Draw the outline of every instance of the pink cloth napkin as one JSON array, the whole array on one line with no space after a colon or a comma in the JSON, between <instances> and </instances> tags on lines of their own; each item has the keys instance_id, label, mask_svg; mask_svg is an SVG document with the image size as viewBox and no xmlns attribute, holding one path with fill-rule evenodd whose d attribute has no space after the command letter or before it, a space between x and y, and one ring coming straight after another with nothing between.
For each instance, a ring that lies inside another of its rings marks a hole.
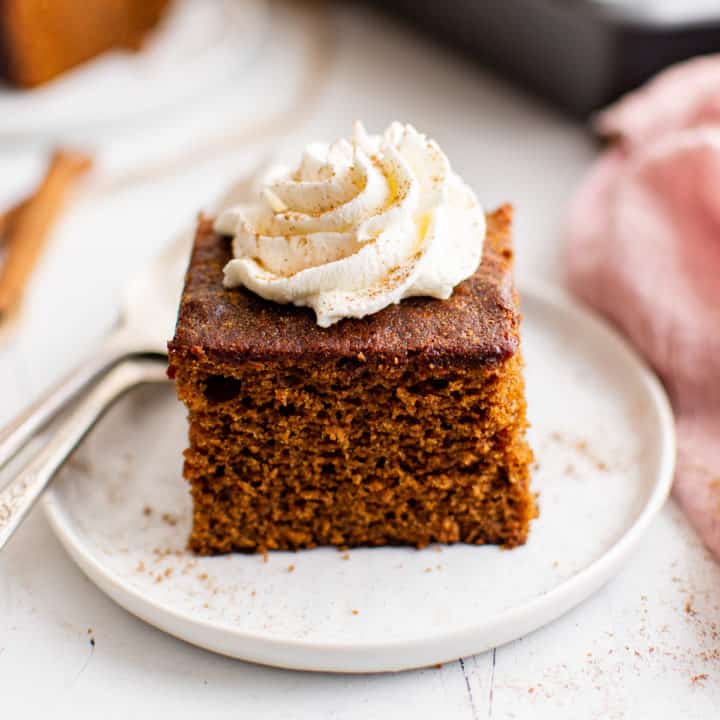
<instances>
[{"instance_id":1,"label":"pink cloth napkin","mask_svg":"<svg viewBox=\"0 0 720 720\"><path fill-rule=\"evenodd\" d=\"M678 438L678 463L673 494L708 547L720 558L720 54L691 60L664 71L653 80L602 112L595 122L599 132L612 140L609 148L600 157L572 202L566 229L568 282L573 292L618 325L661 376L673 402Z\"/></svg>"}]
</instances>

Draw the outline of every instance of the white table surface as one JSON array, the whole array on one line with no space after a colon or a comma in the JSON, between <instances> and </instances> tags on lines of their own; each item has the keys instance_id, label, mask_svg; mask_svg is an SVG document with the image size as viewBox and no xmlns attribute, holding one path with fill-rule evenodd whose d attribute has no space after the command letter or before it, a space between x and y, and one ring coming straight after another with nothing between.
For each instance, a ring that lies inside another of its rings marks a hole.
<instances>
[{"instance_id":1,"label":"white table surface","mask_svg":"<svg viewBox=\"0 0 720 720\"><path fill-rule=\"evenodd\" d=\"M107 718L358 718L439 718L574 718L716 717L720 706L720 567L711 558L672 501L668 503L623 571L592 599L550 626L497 650L437 668L383 676L314 675L259 667L210 654L156 631L115 605L81 574L55 540L41 511L36 510L0 558L0 717ZM393 119L409 120L436 138L488 208L509 199L517 206L518 276L561 282L560 224L568 197L595 154L585 130L482 70L369 12L345 8L333 12L330 28L337 43L324 59L322 84L310 110L280 144L296 146L305 137L330 138L347 132L353 119L361 117L372 130ZM32 284L18 327L0 343L0 424L8 420L62 372L90 352L115 317L122 288L134 270L219 191L256 150L239 145L175 175L120 186L113 192L82 193L58 226ZM0 198L2 202L21 192L39 170L38 153L0 141ZM264 88L256 99L258 107L282 88ZM166 124L182 124L180 110Z\"/></svg>"}]
</instances>

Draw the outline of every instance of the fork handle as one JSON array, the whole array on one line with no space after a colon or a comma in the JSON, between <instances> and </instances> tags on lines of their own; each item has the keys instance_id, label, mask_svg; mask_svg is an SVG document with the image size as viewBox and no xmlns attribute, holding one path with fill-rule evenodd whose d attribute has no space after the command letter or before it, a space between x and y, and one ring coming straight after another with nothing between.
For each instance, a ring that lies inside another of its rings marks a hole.
<instances>
[{"instance_id":1,"label":"fork handle","mask_svg":"<svg viewBox=\"0 0 720 720\"><path fill-rule=\"evenodd\" d=\"M57 428L45 445L0 494L0 551L25 518L58 469L115 399L131 388L141 383L167 380L165 363L158 360L132 359L115 364L92 388L67 417L59 420Z\"/></svg>"},{"instance_id":2,"label":"fork handle","mask_svg":"<svg viewBox=\"0 0 720 720\"><path fill-rule=\"evenodd\" d=\"M124 357L131 354L132 344L121 327L108 335L96 354L74 369L0 431L0 470L39 432L84 388L102 373L117 363Z\"/></svg>"}]
</instances>

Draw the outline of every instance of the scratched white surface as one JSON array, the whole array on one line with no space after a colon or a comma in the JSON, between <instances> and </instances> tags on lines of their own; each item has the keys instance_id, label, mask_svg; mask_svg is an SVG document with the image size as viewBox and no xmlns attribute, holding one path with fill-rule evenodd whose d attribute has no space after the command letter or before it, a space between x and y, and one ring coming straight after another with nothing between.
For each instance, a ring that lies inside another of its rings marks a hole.
<instances>
[{"instance_id":1,"label":"scratched white surface","mask_svg":"<svg viewBox=\"0 0 720 720\"><path fill-rule=\"evenodd\" d=\"M114 605L77 570L53 537L41 513L35 512L0 558L0 701L3 717L33 717L51 713L54 718L227 717L341 719L408 718L572 718L715 717L720 703L720 567L712 561L672 502L661 513L627 567L596 596L554 624L506 647L435 669L393 675L360 677L313 675L262 668L214 656L157 632ZM382 127L391 118L408 119L436 137L488 207L510 198L519 209L516 235L520 275L558 281L561 276L558 229L567 198L593 156L593 145L579 127L478 69L371 14L347 8L335 12L336 37L343 38L329 66L329 76L315 109L287 142L344 133L353 119L362 116L370 127ZM133 267L152 254L201 205L207 203L248 158L251 151L240 149L172 177L124 187L115 193L80 197L58 228L35 278L17 333L0 345L0 422L4 422L89 350L112 322L118 296ZM0 202L21 192L38 168L37 155L0 145Z\"/></svg>"}]
</instances>

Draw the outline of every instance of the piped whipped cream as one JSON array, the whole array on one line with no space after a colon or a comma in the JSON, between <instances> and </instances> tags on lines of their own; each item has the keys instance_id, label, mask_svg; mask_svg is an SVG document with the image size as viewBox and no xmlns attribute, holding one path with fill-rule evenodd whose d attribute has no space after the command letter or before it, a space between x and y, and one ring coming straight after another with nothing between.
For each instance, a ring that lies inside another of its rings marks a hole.
<instances>
[{"instance_id":1,"label":"piped whipped cream","mask_svg":"<svg viewBox=\"0 0 720 720\"><path fill-rule=\"evenodd\" d=\"M485 215L473 192L451 168L448 159L436 143L410 126L395 122L381 135L370 135L356 122L351 139L342 139L332 144L308 144L297 167L274 166L262 178L258 201L226 209L215 221L216 232L233 236L233 256L224 269L225 287L244 286L267 300L314 308L318 325L325 328L344 318L361 318L414 295L448 299L456 285L473 274L481 262L485 233Z\"/></svg>"}]
</instances>

